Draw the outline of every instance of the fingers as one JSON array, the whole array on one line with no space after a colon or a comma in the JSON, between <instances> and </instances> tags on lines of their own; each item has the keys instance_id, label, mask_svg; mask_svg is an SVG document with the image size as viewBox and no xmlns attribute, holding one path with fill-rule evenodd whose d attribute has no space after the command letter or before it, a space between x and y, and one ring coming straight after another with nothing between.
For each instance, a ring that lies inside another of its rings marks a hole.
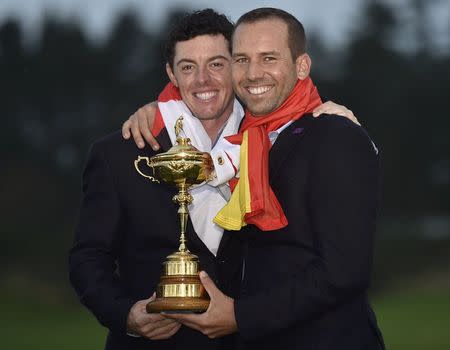
<instances>
[{"instance_id":1,"label":"fingers","mask_svg":"<svg viewBox=\"0 0 450 350\"><path fill-rule=\"evenodd\" d=\"M180 323L175 322L163 328L158 328L159 332L155 331L155 333L149 336L148 337L152 340L161 340L170 338L172 336L180 329L181 325Z\"/></svg>"},{"instance_id":2,"label":"fingers","mask_svg":"<svg viewBox=\"0 0 450 350\"><path fill-rule=\"evenodd\" d=\"M351 121L360 126L361 126L361 125L356 117L351 110L348 110L349 114L348 117Z\"/></svg>"},{"instance_id":3,"label":"fingers","mask_svg":"<svg viewBox=\"0 0 450 350\"><path fill-rule=\"evenodd\" d=\"M216 286L212 280L205 271L201 271L199 274L200 280L211 299L211 300L215 298L220 292L221 295L221 292Z\"/></svg>"},{"instance_id":4,"label":"fingers","mask_svg":"<svg viewBox=\"0 0 450 350\"><path fill-rule=\"evenodd\" d=\"M153 150L157 151L160 147L156 139L151 132L155 118L156 112L157 103L150 103L140 108L132 115L129 118L122 126L122 134L125 139L128 139L130 136L130 131L137 146L141 149L145 147L145 143L144 140L150 145Z\"/></svg>"},{"instance_id":5,"label":"fingers","mask_svg":"<svg viewBox=\"0 0 450 350\"><path fill-rule=\"evenodd\" d=\"M164 319L159 321L147 324L140 330L140 334L145 337L153 339L154 337L165 338L169 337L175 333L180 327L180 323L174 320L168 319Z\"/></svg>"},{"instance_id":6,"label":"fingers","mask_svg":"<svg viewBox=\"0 0 450 350\"><path fill-rule=\"evenodd\" d=\"M198 331L202 331L204 327L204 314L199 315L191 314L167 314L166 317L171 318L184 325L190 328L194 329Z\"/></svg>"},{"instance_id":7,"label":"fingers","mask_svg":"<svg viewBox=\"0 0 450 350\"><path fill-rule=\"evenodd\" d=\"M122 135L124 139L129 139L131 135L130 136L131 122L129 119L125 121L122 126Z\"/></svg>"},{"instance_id":8,"label":"fingers","mask_svg":"<svg viewBox=\"0 0 450 350\"><path fill-rule=\"evenodd\" d=\"M337 104L331 101L327 101L313 110L313 116L316 117L320 116L322 114L333 114L333 113L337 114L342 113L343 109L347 109L345 107Z\"/></svg>"},{"instance_id":9,"label":"fingers","mask_svg":"<svg viewBox=\"0 0 450 350\"><path fill-rule=\"evenodd\" d=\"M141 134L139 125L139 121L135 114L133 114L129 119L131 122L131 132L134 140L137 146L137 147L141 149L145 147L145 144Z\"/></svg>"},{"instance_id":10,"label":"fingers","mask_svg":"<svg viewBox=\"0 0 450 350\"><path fill-rule=\"evenodd\" d=\"M315 108L313 112L313 116L316 117L320 116L322 114L333 114L345 117L349 119L354 123L360 126L361 125L358 120L353 113L353 112L344 106L335 103L331 101L328 101Z\"/></svg>"},{"instance_id":11,"label":"fingers","mask_svg":"<svg viewBox=\"0 0 450 350\"><path fill-rule=\"evenodd\" d=\"M155 151L159 149L159 145L155 138L151 132L151 131L153 124L154 119L154 115L153 115L155 112L151 110L147 111L140 109L137 114L137 117L139 125L139 129L142 135L147 142L152 148Z\"/></svg>"},{"instance_id":12,"label":"fingers","mask_svg":"<svg viewBox=\"0 0 450 350\"><path fill-rule=\"evenodd\" d=\"M148 319L146 323L142 325L140 331L144 334L149 334L150 332L154 332L155 330L159 328L163 328L169 325L172 325L178 323L176 320L171 319L163 317L162 317L158 314L159 318ZM151 315L155 315L157 314L153 314Z\"/></svg>"},{"instance_id":13,"label":"fingers","mask_svg":"<svg viewBox=\"0 0 450 350\"><path fill-rule=\"evenodd\" d=\"M148 337L156 335L161 333L161 334L172 329L172 327L178 323L176 320L166 318L159 314L147 314L146 316L139 319L139 322L136 328L137 333L143 336ZM163 331L157 331L162 327Z\"/></svg>"}]
</instances>

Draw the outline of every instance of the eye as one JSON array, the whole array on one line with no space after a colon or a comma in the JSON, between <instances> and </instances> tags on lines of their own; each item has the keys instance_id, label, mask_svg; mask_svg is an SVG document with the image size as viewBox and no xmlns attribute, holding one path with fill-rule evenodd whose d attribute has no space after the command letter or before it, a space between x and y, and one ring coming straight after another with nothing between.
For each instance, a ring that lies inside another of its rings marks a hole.
<instances>
[{"instance_id":1,"label":"eye","mask_svg":"<svg viewBox=\"0 0 450 350\"><path fill-rule=\"evenodd\" d=\"M212 69L220 69L225 66L224 65L222 62L221 62L212 62L210 66L211 66Z\"/></svg>"},{"instance_id":2,"label":"eye","mask_svg":"<svg viewBox=\"0 0 450 350\"><path fill-rule=\"evenodd\" d=\"M264 62L268 62L275 61L276 59L275 57L271 56L265 56L264 58Z\"/></svg>"},{"instance_id":3,"label":"eye","mask_svg":"<svg viewBox=\"0 0 450 350\"><path fill-rule=\"evenodd\" d=\"M194 66L190 64L185 64L187 65L183 65L181 68L182 71L184 72L188 72L192 70L193 70Z\"/></svg>"},{"instance_id":4,"label":"eye","mask_svg":"<svg viewBox=\"0 0 450 350\"><path fill-rule=\"evenodd\" d=\"M244 57L240 57L235 59L235 63L242 64L248 63L248 58Z\"/></svg>"}]
</instances>

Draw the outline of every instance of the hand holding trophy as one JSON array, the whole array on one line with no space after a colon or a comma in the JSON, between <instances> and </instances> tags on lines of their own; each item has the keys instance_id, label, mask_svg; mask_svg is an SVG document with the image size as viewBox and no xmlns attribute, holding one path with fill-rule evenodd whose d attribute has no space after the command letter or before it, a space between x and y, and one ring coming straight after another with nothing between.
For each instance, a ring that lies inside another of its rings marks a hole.
<instances>
[{"instance_id":1,"label":"hand holding trophy","mask_svg":"<svg viewBox=\"0 0 450 350\"><path fill-rule=\"evenodd\" d=\"M177 187L179 191L172 199L179 205L178 213L180 217L181 234L179 247L177 251L169 255L163 263L163 273L157 288L155 300L147 304L146 308L148 313L171 312L203 312L209 307L209 298L198 276L199 270L199 258L187 249L185 233L189 214L188 205L194 200L188 190L191 186L203 182L209 178L212 166L212 161L209 154L198 150L190 144L190 138L181 137L183 116L179 116L175 124L176 144L168 151L149 158L140 156L133 162L138 173L154 182L164 182ZM140 171L139 164L142 160L146 161L147 166L153 169L153 177Z\"/></svg>"}]
</instances>

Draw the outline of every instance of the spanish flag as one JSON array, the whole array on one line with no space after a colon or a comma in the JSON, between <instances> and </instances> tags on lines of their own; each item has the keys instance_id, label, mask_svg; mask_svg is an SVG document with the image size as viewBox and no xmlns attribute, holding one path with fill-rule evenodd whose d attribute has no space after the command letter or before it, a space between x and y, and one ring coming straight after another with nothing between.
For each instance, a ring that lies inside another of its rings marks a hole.
<instances>
[{"instance_id":1,"label":"spanish flag","mask_svg":"<svg viewBox=\"0 0 450 350\"><path fill-rule=\"evenodd\" d=\"M271 113L265 116L256 116L247 111L242 125L239 134L227 137L228 142L241 145L240 152L240 178L229 183L233 191L230 201L215 217L214 222L228 230L239 230L247 224L253 224L263 231L277 230L287 226L288 221L279 202L272 190L269 183L269 152L272 145L268 136L269 132L277 130L287 123L301 118L305 114L311 112L322 103L317 89L309 77L304 80L298 80L292 92L282 105Z\"/></svg>"}]
</instances>

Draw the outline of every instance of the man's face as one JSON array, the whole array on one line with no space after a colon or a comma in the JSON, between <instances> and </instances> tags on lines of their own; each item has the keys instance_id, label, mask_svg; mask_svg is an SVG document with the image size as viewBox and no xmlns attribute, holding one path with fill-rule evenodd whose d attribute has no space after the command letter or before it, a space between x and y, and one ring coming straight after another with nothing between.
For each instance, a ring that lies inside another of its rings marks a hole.
<instances>
[{"instance_id":1,"label":"man's face","mask_svg":"<svg viewBox=\"0 0 450 350\"><path fill-rule=\"evenodd\" d=\"M288 34L287 25L279 19L266 19L251 23L243 23L236 28L233 38L232 73L234 90L246 105L248 110L258 116L266 115L278 108L289 96L299 77L298 72L300 68L300 63L292 59L291 52L288 45Z\"/></svg>"},{"instance_id":2,"label":"man's face","mask_svg":"<svg viewBox=\"0 0 450 350\"><path fill-rule=\"evenodd\" d=\"M231 80L231 57L229 51L227 42L223 35L201 35L189 40L176 43L173 69L167 64L166 69L170 79L179 89L183 100L192 112L194 116L201 120L221 119L226 120L232 112L234 96Z\"/></svg>"}]
</instances>

